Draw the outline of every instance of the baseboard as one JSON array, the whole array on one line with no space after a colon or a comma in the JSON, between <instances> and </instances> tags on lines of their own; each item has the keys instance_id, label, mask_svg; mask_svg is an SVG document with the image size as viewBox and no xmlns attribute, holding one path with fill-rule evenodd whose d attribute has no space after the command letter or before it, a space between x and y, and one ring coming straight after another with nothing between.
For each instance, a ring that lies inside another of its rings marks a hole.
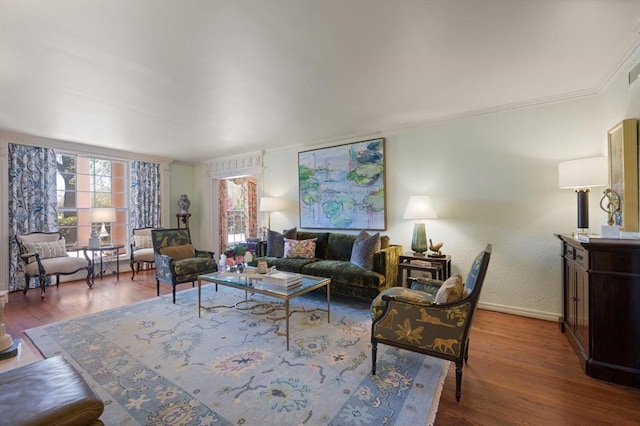
<instances>
[{"instance_id":1,"label":"baseboard","mask_svg":"<svg viewBox=\"0 0 640 426\"><path fill-rule=\"evenodd\" d=\"M561 322L562 315L559 313L548 312L510 306L491 303L479 302L477 308L498 312L516 315L538 319L554 322Z\"/></svg>"}]
</instances>

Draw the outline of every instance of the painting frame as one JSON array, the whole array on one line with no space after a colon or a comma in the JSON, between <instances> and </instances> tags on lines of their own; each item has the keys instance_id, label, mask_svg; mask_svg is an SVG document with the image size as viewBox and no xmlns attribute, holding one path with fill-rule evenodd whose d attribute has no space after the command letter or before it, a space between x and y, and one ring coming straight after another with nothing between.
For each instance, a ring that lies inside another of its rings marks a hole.
<instances>
[{"instance_id":1,"label":"painting frame","mask_svg":"<svg viewBox=\"0 0 640 426\"><path fill-rule=\"evenodd\" d=\"M386 230L386 181L385 138L382 137L298 152L299 217L301 228L314 229L359 230Z\"/></svg>"},{"instance_id":2,"label":"painting frame","mask_svg":"<svg viewBox=\"0 0 640 426\"><path fill-rule=\"evenodd\" d=\"M609 183L609 187L619 195L622 201L621 210L615 219L615 224L619 226L621 231L632 232L638 232L639 228L638 205L638 119L633 118L622 121L608 131Z\"/></svg>"}]
</instances>

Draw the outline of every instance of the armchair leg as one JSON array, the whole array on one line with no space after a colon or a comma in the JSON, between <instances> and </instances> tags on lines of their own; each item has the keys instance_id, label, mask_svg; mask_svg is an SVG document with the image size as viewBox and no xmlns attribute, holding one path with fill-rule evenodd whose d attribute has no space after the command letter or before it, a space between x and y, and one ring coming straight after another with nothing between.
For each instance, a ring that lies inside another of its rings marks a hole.
<instances>
[{"instance_id":1,"label":"armchair leg","mask_svg":"<svg viewBox=\"0 0 640 426\"><path fill-rule=\"evenodd\" d=\"M463 361L462 359L458 359L457 361L456 359L456 401L459 402L461 397L462 372L463 365Z\"/></svg>"},{"instance_id":2,"label":"armchair leg","mask_svg":"<svg viewBox=\"0 0 640 426\"><path fill-rule=\"evenodd\" d=\"M45 298L46 284L46 275L40 275L39 278L40 282L40 286L41 294L40 296L42 300Z\"/></svg>"},{"instance_id":3,"label":"armchair leg","mask_svg":"<svg viewBox=\"0 0 640 426\"><path fill-rule=\"evenodd\" d=\"M173 304L175 304L176 300L176 286L175 284L171 287L173 287L173 292L172 290L173 296Z\"/></svg>"},{"instance_id":4,"label":"armchair leg","mask_svg":"<svg viewBox=\"0 0 640 426\"><path fill-rule=\"evenodd\" d=\"M131 280L135 280L134 279L136 273L134 265L134 262L132 261L130 261L130 266L132 273Z\"/></svg>"},{"instance_id":5,"label":"armchair leg","mask_svg":"<svg viewBox=\"0 0 640 426\"><path fill-rule=\"evenodd\" d=\"M29 285L31 277L30 275L26 274L25 275L25 287L23 290L23 295L25 295L29 289Z\"/></svg>"},{"instance_id":6,"label":"armchair leg","mask_svg":"<svg viewBox=\"0 0 640 426\"><path fill-rule=\"evenodd\" d=\"M159 280L156 280L157 292L157 296L160 296L160 287Z\"/></svg>"},{"instance_id":7,"label":"armchair leg","mask_svg":"<svg viewBox=\"0 0 640 426\"><path fill-rule=\"evenodd\" d=\"M376 373L376 369L377 349L377 342L372 342L372 375L375 375Z\"/></svg>"},{"instance_id":8,"label":"armchair leg","mask_svg":"<svg viewBox=\"0 0 640 426\"><path fill-rule=\"evenodd\" d=\"M92 288L93 283L92 276L92 268L87 268L87 273L86 282L89 288Z\"/></svg>"}]
</instances>

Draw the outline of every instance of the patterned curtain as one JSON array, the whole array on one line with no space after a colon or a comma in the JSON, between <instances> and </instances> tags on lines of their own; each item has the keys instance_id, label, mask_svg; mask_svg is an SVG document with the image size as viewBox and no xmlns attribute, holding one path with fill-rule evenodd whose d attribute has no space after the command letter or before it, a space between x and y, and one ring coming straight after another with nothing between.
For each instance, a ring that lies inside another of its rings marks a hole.
<instances>
[{"instance_id":1,"label":"patterned curtain","mask_svg":"<svg viewBox=\"0 0 640 426\"><path fill-rule=\"evenodd\" d=\"M144 227L158 227L160 223L160 165L156 163L150 163L138 161L131 161L131 167L130 225L132 229Z\"/></svg>"},{"instance_id":2,"label":"patterned curtain","mask_svg":"<svg viewBox=\"0 0 640 426\"><path fill-rule=\"evenodd\" d=\"M254 177L248 177L247 181L246 200L245 204L247 221L246 226L247 237L253 238L257 237L258 223L257 179Z\"/></svg>"},{"instance_id":3,"label":"patterned curtain","mask_svg":"<svg viewBox=\"0 0 640 426\"><path fill-rule=\"evenodd\" d=\"M228 237L227 235L228 231L227 226L227 200L228 196L227 185L227 180L221 178L218 182L219 189L218 187L219 195L218 199L219 205L219 237L220 247L218 253L224 253L227 246Z\"/></svg>"},{"instance_id":4,"label":"patterned curtain","mask_svg":"<svg viewBox=\"0 0 640 426\"><path fill-rule=\"evenodd\" d=\"M9 252L10 256L9 275L9 290L13 291L25 288L24 273L20 270L18 261L19 249L15 240L15 236L31 232L49 232L58 230L57 213L56 174L57 170L56 154L53 149L20 145L16 144L9 144L8 190L9 224ZM38 280L31 280L32 286Z\"/></svg>"}]
</instances>

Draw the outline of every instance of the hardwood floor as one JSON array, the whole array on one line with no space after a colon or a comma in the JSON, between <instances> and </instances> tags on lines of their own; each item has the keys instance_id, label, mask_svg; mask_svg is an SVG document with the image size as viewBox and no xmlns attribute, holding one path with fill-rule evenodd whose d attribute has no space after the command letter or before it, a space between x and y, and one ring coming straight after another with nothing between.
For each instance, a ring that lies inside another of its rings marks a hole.
<instances>
[{"instance_id":1,"label":"hardwood floor","mask_svg":"<svg viewBox=\"0 0 640 426\"><path fill-rule=\"evenodd\" d=\"M472 330L468 364L464 368L461 402L455 402L455 367L451 367L443 389L435 425L507 425L511 424L556 425L640 425L640 390L616 385L590 378L584 374L577 357L556 323L482 310L478 310ZM122 272L118 282L114 276L97 279L93 289L89 290L84 281L61 284L59 288L48 288L45 300L41 302L38 290L30 290L25 297L21 292L11 293L4 317L8 332L15 338L21 338L33 348L22 331L33 327L156 297L154 271L143 271L131 282L130 272ZM170 294L170 286L160 285L161 294ZM179 289L187 289L189 284L182 284Z\"/></svg>"}]
</instances>

